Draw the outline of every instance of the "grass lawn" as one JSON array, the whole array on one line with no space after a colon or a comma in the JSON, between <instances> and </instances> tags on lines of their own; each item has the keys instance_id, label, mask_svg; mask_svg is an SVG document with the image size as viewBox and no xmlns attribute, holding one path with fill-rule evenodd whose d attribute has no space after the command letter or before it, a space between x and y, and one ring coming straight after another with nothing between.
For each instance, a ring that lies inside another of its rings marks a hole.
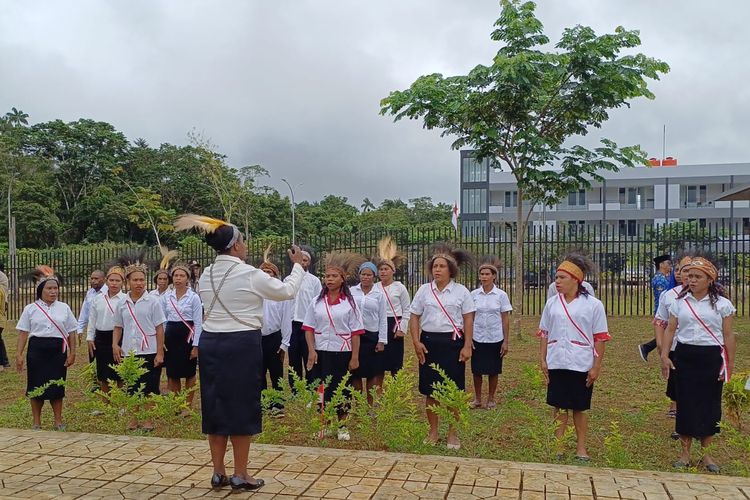
<instances>
[{"instance_id":1,"label":"grass lawn","mask_svg":"<svg viewBox=\"0 0 750 500\"><path fill-rule=\"evenodd\" d=\"M670 471L679 450L679 444L669 438L675 421L666 416L668 401L664 395L665 383L660 374L658 360L655 356L647 363L642 363L635 346L653 336L649 317L631 318L611 318L609 322L613 340L608 343L601 377L595 388L590 420L589 451L593 459L590 465ZM509 356L505 359L498 392L498 407L493 410L470 410L466 428L461 435L463 445L460 451L448 451L444 444L435 447L415 443L398 451L478 457L518 461L574 463L574 437L569 435L561 449L553 443L551 413L544 401L545 391L537 365L538 340L532 336L539 318L526 318L524 324L525 337L511 339ZM350 442L338 442L333 437L319 442L300 422L309 416L294 415L295 407L288 406L285 419L266 419L260 441L292 445L307 445L369 449L383 449L382 442L354 430ZM69 384L64 416L69 431L124 433L124 427L119 423L93 416L84 404L91 396L86 395L83 369L87 364L86 354L79 357L68 376ZM750 476L750 415L742 418L742 431L736 432L732 426L718 436L713 453L724 474ZM26 428L31 424L29 404L22 400L26 375L7 370L0 374L0 426ZM186 418L175 418L158 427L153 435L201 439L199 415ZM750 372L750 348L745 340L750 324L749 319L737 319L734 330L738 333L738 349L735 366L736 373ZM3 334L11 359L15 357L16 333L11 327ZM423 400L413 388L413 401L418 402L419 418L414 423L421 433L423 421ZM45 405L44 428L51 428L51 409ZM408 342L406 356L412 359L411 368L416 372L413 352ZM471 376L467 365L467 386L471 391ZM700 458L695 445L693 459ZM556 458L561 450L564 457Z\"/></svg>"}]
</instances>

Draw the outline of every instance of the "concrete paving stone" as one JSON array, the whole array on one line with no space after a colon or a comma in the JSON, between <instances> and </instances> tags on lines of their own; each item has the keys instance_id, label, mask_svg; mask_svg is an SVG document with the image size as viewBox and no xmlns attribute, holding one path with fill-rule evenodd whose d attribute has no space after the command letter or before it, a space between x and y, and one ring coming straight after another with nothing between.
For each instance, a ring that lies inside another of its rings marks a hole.
<instances>
[{"instance_id":1,"label":"concrete paving stone","mask_svg":"<svg viewBox=\"0 0 750 500\"><path fill-rule=\"evenodd\" d=\"M548 500L569 500L569 496L566 492L566 494L556 493L546 493L545 495L545 499Z\"/></svg>"},{"instance_id":2,"label":"concrete paving stone","mask_svg":"<svg viewBox=\"0 0 750 500\"><path fill-rule=\"evenodd\" d=\"M124 482L168 486L173 486L183 480L198 469L199 466L179 464L152 462L147 462L136 468L117 479Z\"/></svg>"},{"instance_id":3,"label":"concrete paving stone","mask_svg":"<svg viewBox=\"0 0 750 500\"><path fill-rule=\"evenodd\" d=\"M141 462L117 460L105 459L95 459L59 474L63 477L72 477L83 478L91 480L112 481L130 472L141 465Z\"/></svg>"},{"instance_id":4,"label":"concrete paving stone","mask_svg":"<svg viewBox=\"0 0 750 500\"><path fill-rule=\"evenodd\" d=\"M176 447L159 456L154 458L152 461L157 462L195 465L205 465L211 462L208 445L203 446L190 446Z\"/></svg>"},{"instance_id":5,"label":"concrete paving stone","mask_svg":"<svg viewBox=\"0 0 750 500\"><path fill-rule=\"evenodd\" d=\"M377 478L362 478L347 476L336 476L325 474L320 476L310 487L305 493L305 495L319 495L326 498L347 498L364 497L369 498L376 492L382 481Z\"/></svg>"},{"instance_id":6,"label":"concrete paving stone","mask_svg":"<svg viewBox=\"0 0 750 500\"><path fill-rule=\"evenodd\" d=\"M570 496L570 500L593 500L596 498L592 495L594 494L585 495L575 494L571 494ZM600 498L604 498L602 497L597 497Z\"/></svg>"},{"instance_id":7,"label":"concrete paving stone","mask_svg":"<svg viewBox=\"0 0 750 500\"><path fill-rule=\"evenodd\" d=\"M174 445L170 445L162 444L159 440L152 443L137 441L126 443L125 444L101 456L101 458L110 459L136 461L147 462L155 459L174 449Z\"/></svg>"},{"instance_id":8,"label":"concrete paving stone","mask_svg":"<svg viewBox=\"0 0 750 500\"><path fill-rule=\"evenodd\" d=\"M16 467L29 461L37 457L37 454L5 451L0 451L0 471L4 471Z\"/></svg>"},{"instance_id":9,"label":"concrete paving stone","mask_svg":"<svg viewBox=\"0 0 750 500\"><path fill-rule=\"evenodd\" d=\"M54 476L62 474L81 465L89 463L91 459L72 456L65 457L63 456L39 455L19 465L5 470L4 472L11 473L19 473L37 476L37 475L46 476Z\"/></svg>"},{"instance_id":10,"label":"concrete paving stone","mask_svg":"<svg viewBox=\"0 0 750 500\"><path fill-rule=\"evenodd\" d=\"M315 473L319 474L324 472L336 461L335 457L326 456L315 454L297 454L291 453L289 454L283 454L278 456L263 467L263 469L296 472L300 472Z\"/></svg>"},{"instance_id":11,"label":"concrete paving stone","mask_svg":"<svg viewBox=\"0 0 750 500\"><path fill-rule=\"evenodd\" d=\"M744 494L739 488L728 486L715 486L716 494L725 499L738 500L747 500Z\"/></svg>"},{"instance_id":12,"label":"concrete paving stone","mask_svg":"<svg viewBox=\"0 0 750 500\"><path fill-rule=\"evenodd\" d=\"M522 478L523 484L523 492L537 492L544 493L545 489L545 481L544 472L538 471L525 471Z\"/></svg>"},{"instance_id":13,"label":"concrete paving stone","mask_svg":"<svg viewBox=\"0 0 750 500\"><path fill-rule=\"evenodd\" d=\"M385 478L392 468L397 463L396 459L383 459L367 457L349 457L347 458L340 458L333 462L325 472L327 474L359 477L380 478Z\"/></svg>"},{"instance_id":14,"label":"concrete paving stone","mask_svg":"<svg viewBox=\"0 0 750 500\"><path fill-rule=\"evenodd\" d=\"M440 483L449 484L452 480L456 472L457 466L449 462L434 462L419 460L399 460L393 467L388 474L388 479L399 479L419 482Z\"/></svg>"},{"instance_id":15,"label":"concrete paving stone","mask_svg":"<svg viewBox=\"0 0 750 500\"><path fill-rule=\"evenodd\" d=\"M521 500L545 500L545 495L543 492L535 491L526 491L524 490L521 495Z\"/></svg>"},{"instance_id":16,"label":"concrete paving stone","mask_svg":"<svg viewBox=\"0 0 750 500\"><path fill-rule=\"evenodd\" d=\"M318 478L318 474L310 473L302 473L279 470L265 469L258 472L255 476L264 479L266 484L263 488L263 493L268 493L290 495L302 495L313 483Z\"/></svg>"},{"instance_id":17,"label":"concrete paving stone","mask_svg":"<svg viewBox=\"0 0 750 500\"><path fill-rule=\"evenodd\" d=\"M656 492L652 493L646 493L645 496L646 500L671 500L669 495L665 492L659 493L654 493Z\"/></svg>"}]
</instances>

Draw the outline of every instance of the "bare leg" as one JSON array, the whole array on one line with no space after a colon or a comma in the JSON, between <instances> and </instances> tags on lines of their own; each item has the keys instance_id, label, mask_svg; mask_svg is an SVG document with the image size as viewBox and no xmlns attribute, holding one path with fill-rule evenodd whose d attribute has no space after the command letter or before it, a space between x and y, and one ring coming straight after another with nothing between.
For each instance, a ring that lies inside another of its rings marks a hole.
<instances>
[{"instance_id":1,"label":"bare leg","mask_svg":"<svg viewBox=\"0 0 750 500\"><path fill-rule=\"evenodd\" d=\"M477 407L481 406L482 396L482 385L483 381L481 375L473 375L474 395L474 399L471 406Z\"/></svg>"},{"instance_id":2,"label":"bare leg","mask_svg":"<svg viewBox=\"0 0 750 500\"><path fill-rule=\"evenodd\" d=\"M488 378L488 403L495 402L495 395L497 390L499 375L490 375Z\"/></svg>"},{"instance_id":3,"label":"bare leg","mask_svg":"<svg viewBox=\"0 0 750 500\"><path fill-rule=\"evenodd\" d=\"M154 425L152 420L150 419L146 419L148 420L144 420L142 427L145 430L153 430L155 426ZM145 409L148 410L152 409L154 407L154 403L146 403L144 406Z\"/></svg>"},{"instance_id":4,"label":"bare leg","mask_svg":"<svg viewBox=\"0 0 750 500\"><path fill-rule=\"evenodd\" d=\"M432 443L436 443L438 440L438 427L439 421L438 416L436 413L429 409L429 406L439 404L436 400L429 396L426 396L426 410L427 418L429 425L429 431L427 440Z\"/></svg>"},{"instance_id":5,"label":"bare leg","mask_svg":"<svg viewBox=\"0 0 750 500\"><path fill-rule=\"evenodd\" d=\"M704 451L711 445L714 436L705 436L700 439L703 456L702 460L704 467L715 463L712 457Z\"/></svg>"},{"instance_id":6,"label":"bare leg","mask_svg":"<svg viewBox=\"0 0 750 500\"><path fill-rule=\"evenodd\" d=\"M553 408L553 416L554 420L558 422L558 426L555 432L556 439L561 439L564 435L567 428L568 422L568 410Z\"/></svg>"},{"instance_id":7,"label":"bare leg","mask_svg":"<svg viewBox=\"0 0 750 500\"><path fill-rule=\"evenodd\" d=\"M226 452L228 440L228 436L220 435L213 435L209 434L208 439L213 467L214 472L222 475L226 475L224 460Z\"/></svg>"},{"instance_id":8,"label":"bare leg","mask_svg":"<svg viewBox=\"0 0 750 500\"><path fill-rule=\"evenodd\" d=\"M690 455L692 443L693 438L689 436L685 436L681 435L680 438L682 449L681 453L679 457L679 461L683 462L685 464L689 463L690 459Z\"/></svg>"},{"instance_id":9,"label":"bare leg","mask_svg":"<svg viewBox=\"0 0 750 500\"><path fill-rule=\"evenodd\" d=\"M354 378L350 379L353 387L356 391L363 391L363 388L362 379L358 377L352 377Z\"/></svg>"},{"instance_id":10,"label":"bare leg","mask_svg":"<svg viewBox=\"0 0 750 500\"><path fill-rule=\"evenodd\" d=\"M366 380L366 394L369 406L372 406L373 402L372 390L374 387L379 394L381 389L382 383L382 376L374 376Z\"/></svg>"},{"instance_id":11,"label":"bare leg","mask_svg":"<svg viewBox=\"0 0 750 500\"><path fill-rule=\"evenodd\" d=\"M33 424L34 426L41 427L41 414L44 402L43 400L36 398L31 398L30 401L32 410Z\"/></svg>"},{"instance_id":12,"label":"bare leg","mask_svg":"<svg viewBox=\"0 0 750 500\"><path fill-rule=\"evenodd\" d=\"M248 459L251 436L247 435L232 435L230 437L233 447L234 469L234 476L241 478L247 481L253 482L254 478L248 475L247 468Z\"/></svg>"},{"instance_id":13,"label":"bare leg","mask_svg":"<svg viewBox=\"0 0 750 500\"><path fill-rule=\"evenodd\" d=\"M448 431L447 440L447 444L460 446L460 441L457 435L455 427L452 425L450 425ZM459 418L459 414L457 410L454 413L457 420Z\"/></svg>"},{"instance_id":14,"label":"bare leg","mask_svg":"<svg viewBox=\"0 0 750 500\"><path fill-rule=\"evenodd\" d=\"M588 421L587 414L583 411L579 411L573 410L573 418L576 432L577 444L576 455L582 457L588 457L586 446L586 440L588 428Z\"/></svg>"},{"instance_id":15,"label":"bare leg","mask_svg":"<svg viewBox=\"0 0 750 500\"><path fill-rule=\"evenodd\" d=\"M172 378L168 378L167 381L167 386L169 391L173 393L179 393L181 389L181 380L178 378L174 379Z\"/></svg>"},{"instance_id":16,"label":"bare leg","mask_svg":"<svg viewBox=\"0 0 750 500\"><path fill-rule=\"evenodd\" d=\"M189 408L192 408L195 392L196 391L192 390L195 386L196 382L196 376L186 378L185 383L185 388L189 391L187 397L187 404Z\"/></svg>"},{"instance_id":17,"label":"bare leg","mask_svg":"<svg viewBox=\"0 0 750 500\"><path fill-rule=\"evenodd\" d=\"M62 425L62 415L63 399L50 400L50 404L53 410L54 422L55 427Z\"/></svg>"}]
</instances>

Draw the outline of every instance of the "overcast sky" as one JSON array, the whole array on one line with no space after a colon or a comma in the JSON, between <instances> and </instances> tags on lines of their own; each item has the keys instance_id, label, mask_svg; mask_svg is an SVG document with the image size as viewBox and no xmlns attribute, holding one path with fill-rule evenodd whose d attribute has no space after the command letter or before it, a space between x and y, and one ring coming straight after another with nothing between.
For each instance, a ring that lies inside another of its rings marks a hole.
<instances>
[{"instance_id":1,"label":"overcast sky","mask_svg":"<svg viewBox=\"0 0 750 500\"><path fill-rule=\"evenodd\" d=\"M357 206L365 196L378 203L385 198L428 196L449 203L458 198L458 154L438 132L422 130L420 122L397 122L379 115L379 101L393 90L407 88L419 75L437 72L447 75L464 74L476 64L488 63L499 47L488 38L500 8L496 0L308 0L162 1L0 0L0 111L16 107L28 113L32 122L89 118L109 122L132 139L142 137L155 146L162 142L186 144L186 133L195 128L211 139L235 166L261 163L272 175L263 182L287 193L281 177L293 183L297 200L317 200L330 193L346 196ZM640 144L652 156L661 156L662 125L667 124L667 155L677 156L681 164L749 161L750 99L750 67L748 63L750 4L747 0L724 1L714 6L700 0L541 0L537 12L554 42L566 26L585 23L600 33L610 32L618 25L642 31L642 53L668 61L673 71L652 85L656 101L638 100L630 109L615 112L603 131L593 130L591 138L606 136L623 145Z\"/></svg>"}]
</instances>

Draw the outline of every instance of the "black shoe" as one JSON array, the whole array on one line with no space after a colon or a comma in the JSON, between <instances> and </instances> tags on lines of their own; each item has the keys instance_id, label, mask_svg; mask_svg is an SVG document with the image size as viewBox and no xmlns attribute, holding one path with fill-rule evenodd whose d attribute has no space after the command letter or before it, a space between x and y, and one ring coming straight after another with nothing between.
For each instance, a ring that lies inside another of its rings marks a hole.
<instances>
[{"instance_id":1,"label":"black shoe","mask_svg":"<svg viewBox=\"0 0 750 500\"><path fill-rule=\"evenodd\" d=\"M680 434L676 432L672 432L671 435L671 439L675 440L679 440L681 436L680 435Z\"/></svg>"},{"instance_id":2,"label":"black shoe","mask_svg":"<svg viewBox=\"0 0 750 500\"><path fill-rule=\"evenodd\" d=\"M648 358L649 351L646 349L644 344L640 344L639 346L638 344L638 351L640 356L644 362L647 362Z\"/></svg>"},{"instance_id":3,"label":"black shoe","mask_svg":"<svg viewBox=\"0 0 750 500\"><path fill-rule=\"evenodd\" d=\"M215 491L230 484L229 478L225 475L217 473L214 473L211 479L211 486Z\"/></svg>"},{"instance_id":4,"label":"black shoe","mask_svg":"<svg viewBox=\"0 0 750 500\"><path fill-rule=\"evenodd\" d=\"M256 490L262 487L265 483L263 479L258 479L256 478L254 483L233 475L229 480L232 490Z\"/></svg>"}]
</instances>

